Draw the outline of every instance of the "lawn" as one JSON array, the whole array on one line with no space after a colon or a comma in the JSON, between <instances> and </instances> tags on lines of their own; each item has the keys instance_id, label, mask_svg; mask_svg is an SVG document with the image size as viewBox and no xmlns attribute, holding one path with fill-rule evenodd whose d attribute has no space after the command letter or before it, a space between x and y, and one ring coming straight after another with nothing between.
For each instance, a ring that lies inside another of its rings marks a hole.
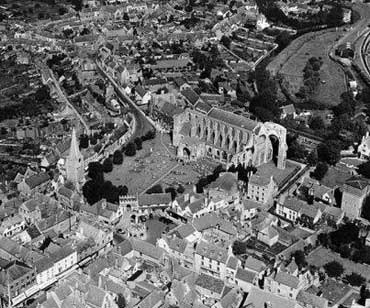
<instances>
[{"instance_id":1,"label":"lawn","mask_svg":"<svg viewBox=\"0 0 370 308\"><path fill-rule=\"evenodd\" d=\"M320 71L321 82L317 91L313 98L329 106L337 105L340 101L340 95L346 91L345 76L340 66L331 60L328 55L330 49L335 42L340 36L340 32L325 32L314 37L306 42L297 50L295 50L291 57L282 65L280 72L284 77L285 81L289 85L288 89L293 94L297 93L303 84L303 70L309 58L314 57L321 57L323 60L323 64Z\"/></svg>"},{"instance_id":2,"label":"lawn","mask_svg":"<svg viewBox=\"0 0 370 308\"><path fill-rule=\"evenodd\" d=\"M137 152L135 156L131 157L125 156L122 165L115 165L112 172L105 174L105 179L110 181L115 185L123 185L127 186L130 194L140 193L147 190L153 184L168 172L172 168L177 165L177 163L172 153L171 156L162 143L160 134L157 134L155 139L143 142L143 149ZM170 140L169 135L163 135L163 142L169 147Z\"/></svg>"},{"instance_id":3,"label":"lawn","mask_svg":"<svg viewBox=\"0 0 370 308\"><path fill-rule=\"evenodd\" d=\"M364 276L368 281L370 277L370 266L364 264L356 263L350 260L342 258L340 255L328 249L323 247L319 247L311 252L311 253L307 258L307 262L312 265L319 267L321 267L327 263L331 261L337 261L342 264L345 270L345 274L350 274L351 272L355 272Z\"/></svg>"}]
</instances>

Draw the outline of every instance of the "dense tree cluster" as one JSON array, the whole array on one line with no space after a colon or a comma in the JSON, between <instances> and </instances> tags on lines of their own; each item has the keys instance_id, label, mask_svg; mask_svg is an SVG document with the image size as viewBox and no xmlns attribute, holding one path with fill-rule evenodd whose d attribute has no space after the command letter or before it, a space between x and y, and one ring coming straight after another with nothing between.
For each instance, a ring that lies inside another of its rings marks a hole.
<instances>
[{"instance_id":1,"label":"dense tree cluster","mask_svg":"<svg viewBox=\"0 0 370 308\"><path fill-rule=\"evenodd\" d=\"M287 136L287 143L288 147L287 154L287 158L299 161L303 161L306 159L307 155L308 154L303 145L300 144L297 140L297 135L293 135L289 134Z\"/></svg>"},{"instance_id":2,"label":"dense tree cluster","mask_svg":"<svg viewBox=\"0 0 370 308\"><path fill-rule=\"evenodd\" d=\"M264 69L256 69L256 74L255 76L257 85L259 92L250 102L250 111L256 115L262 122L268 121L272 121L278 119L280 114L280 105L277 99L277 80L271 77L269 73Z\"/></svg>"},{"instance_id":3,"label":"dense tree cluster","mask_svg":"<svg viewBox=\"0 0 370 308\"><path fill-rule=\"evenodd\" d=\"M323 63L321 58L311 57L308 61L306 65L303 70L303 76L304 84L301 88L297 94L297 96L303 99L309 99L312 95L316 93L317 90L320 83L320 70Z\"/></svg>"},{"instance_id":4,"label":"dense tree cluster","mask_svg":"<svg viewBox=\"0 0 370 308\"><path fill-rule=\"evenodd\" d=\"M312 174L310 175L320 181L321 180L323 179L328 170L328 166L327 163L323 162L319 162L316 166L316 167Z\"/></svg>"},{"instance_id":5,"label":"dense tree cluster","mask_svg":"<svg viewBox=\"0 0 370 308\"><path fill-rule=\"evenodd\" d=\"M355 262L362 263L370 264L370 248L364 244L364 239L360 236L360 229L356 224L352 223L346 223L338 228L337 230L329 233L323 233L319 234L318 239L319 243L324 246L340 254L342 258L347 258Z\"/></svg>"},{"instance_id":6,"label":"dense tree cluster","mask_svg":"<svg viewBox=\"0 0 370 308\"><path fill-rule=\"evenodd\" d=\"M98 162L91 162L88 167L88 176L90 179L84 184L83 189L83 194L89 204L91 205L95 203L104 198L109 202L116 203L119 201L119 195L127 195L128 191L127 187L122 185L117 187L113 185L110 181L105 181L104 176L104 166Z\"/></svg>"},{"instance_id":7,"label":"dense tree cluster","mask_svg":"<svg viewBox=\"0 0 370 308\"><path fill-rule=\"evenodd\" d=\"M20 101L13 104L6 104L0 107L0 122L7 119L20 118L28 116L33 117L39 116L41 114L46 114L54 110L54 107L51 101L49 90L47 86L43 86L38 88L35 93L32 93L21 99Z\"/></svg>"},{"instance_id":8,"label":"dense tree cluster","mask_svg":"<svg viewBox=\"0 0 370 308\"><path fill-rule=\"evenodd\" d=\"M343 11L342 7L336 4L327 12L321 9L318 13L307 15L301 17L307 17L298 19L293 17L286 16L282 10L276 5L277 0L257 0L256 2L258 6L260 11L270 20L274 22L281 23L287 25L296 29L308 29L316 28L322 25L327 25L331 27L336 26L343 24Z\"/></svg>"},{"instance_id":9,"label":"dense tree cluster","mask_svg":"<svg viewBox=\"0 0 370 308\"><path fill-rule=\"evenodd\" d=\"M326 272L329 277L335 277L335 278L339 277L343 274L344 270L343 265L336 261L332 261L327 263L324 265L324 268Z\"/></svg>"},{"instance_id":10,"label":"dense tree cluster","mask_svg":"<svg viewBox=\"0 0 370 308\"><path fill-rule=\"evenodd\" d=\"M363 285L366 281L366 279L361 275L357 273L353 272L352 273L345 276L345 280L350 284L353 286L359 286Z\"/></svg>"}]
</instances>

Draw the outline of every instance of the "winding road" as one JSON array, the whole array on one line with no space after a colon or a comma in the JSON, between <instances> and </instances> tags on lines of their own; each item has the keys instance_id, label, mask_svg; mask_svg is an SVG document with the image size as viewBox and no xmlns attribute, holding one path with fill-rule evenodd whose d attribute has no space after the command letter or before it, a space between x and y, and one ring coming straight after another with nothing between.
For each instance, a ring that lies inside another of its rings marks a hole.
<instances>
[{"instance_id":1,"label":"winding road","mask_svg":"<svg viewBox=\"0 0 370 308\"><path fill-rule=\"evenodd\" d=\"M98 68L100 72L113 86L120 101L129 106L130 106L130 110L136 119L136 126L135 131L132 136L131 140L135 139L136 137L140 137L144 135L149 131L153 129L155 123L151 119L147 117L143 111L134 103L117 83L110 75L106 73L99 63L96 63Z\"/></svg>"}]
</instances>

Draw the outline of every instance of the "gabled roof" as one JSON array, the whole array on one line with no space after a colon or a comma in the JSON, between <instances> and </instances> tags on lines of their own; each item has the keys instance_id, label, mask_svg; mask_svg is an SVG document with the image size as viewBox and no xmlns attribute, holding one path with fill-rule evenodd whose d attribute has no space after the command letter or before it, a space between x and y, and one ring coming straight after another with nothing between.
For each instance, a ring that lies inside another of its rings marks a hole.
<instances>
[{"instance_id":1,"label":"gabled roof","mask_svg":"<svg viewBox=\"0 0 370 308\"><path fill-rule=\"evenodd\" d=\"M283 111L281 112L287 115L291 115L295 113L296 113L296 112L295 108L293 104L288 104L290 105L286 105L279 108Z\"/></svg>"},{"instance_id":2,"label":"gabled roof","mask_svg":"<svg viewBox=\"0 0 370 308\"><path fill-rule=\"evenodd\" d=\"M173 232L179 235L180 238L184 239L190 235L191 235L196 231L194 227L191 223L189 223L181 225L175 229L173 229Z\"/></svg>"},{"instance_id":3,"label":"gabled roof","mask_svg":"<svg viewBox=\"0 0 370 308\"><path fill-rule=\"evenodd\" d=\"M209 290L220 295L221 295L225 285L223 281L219 279L217 279L211 276L210 276L203 273L201 274L200 274L195 282L195 285L207 290Z\"/></svg>"},{"instance_id":4,"label":"gabled roof","mask_svg":"<svg viewBox=\"0 0 370 308\"><path fill-rule=\"evenodd\" d=\"M366 189L369 185L369 180L368 180L365 178L360 176L356 176L347 180L345 183L347 185L357 189L362 190Z\"/></svg>"},{"instance_id":5,"label":"gabled roof","mask_svg":"<svg viewBox=\"0 0 370 308\"><path fill-rule=\"evenodd\" d=\"M228 251L217 246L204 241L200 241L197 245L196 250L196 254L203 256L212 260L215 260L222 263L226 264L228 257Z\"/></svg>"},{"instance_id":6,"label":"gabled roof","mask_svg":"<svg viewBox=\"0 0 370 308\"><path fill-rule=\"evenodd\" d=\"M235 279L236 279L247 282L251 284L253 284L256 278L257 274L256 272L248 271L250 270L243 269L239 267L235 275Z\"/></svg>"},{"instance_id":7,"label":"gabled roof","mask_svg":"<svg viewBox=\"0 0 370 308\"><path fill-rule=\"evenodd\" d=\"M170 249L174 250L178 252L183 253L185 250L187 246L187 241L176 237L172 238L168 238L167 241Z\"/></svg>"},{"instance_id":8,"label":"gabled roof","mask_svg":"<svg viewBox=\"0 0 370 308\"><path fill-rule=\"evenodd\" d=\"M247 260L245 261L244 268L250 270L254 271L258 273L262 272L266 267L266 266L263 261L258 260L255 258L251 256L248 256Z\"/></svg>"},{"instance_id":9,"label":"gabled roof","mask_svg":"<svg viewBox=\"0 0 370 308\"><path fill-rule=\"evenodd\" d=\"M32 189L46 182L50 179L48 174L46 173L40 173L35 175L34 175L25 179L26 184Z\"/></svg>"},{"instance_id":10,"label":"gabled roof","mask_svg":"<svg viewBox=\"0 0 370 308\"><path fill-rule=\"evenodd\" d=\"M140 97L144 97L147 92L141 85L137 85L135 88L135 91Z\"/></svg>"},{"instance_id":11,"label":"gabled roof","mask_svg":"<svg viewBox=\"0 0 370 308\"><path fill-rule=\"evenodd\" d=\"M209 117L214 119L246 130L251 131L258 125L258 122L245 117L244 116L235 114L235 113L216 108L212 108L210 112L208 114Z\"/></svg>"},{"instance_id":12,"label":"gabled roof","mask_svg":"<svg viewBox=\"0 0 370 308\"><path fill-rule=\"evenodd\" d=\"M235 270L237 268L238 264L238 259L234 256L230 255L232 256L229 256L227 263L227 267Z\"/></svg>"},{"instance_id":13,"label":"gabled roof","mask_svg":"<svg viewBox=\"0 0 370 308\"><path fill-rule=\"evenodd\" d=\"M199 100L199 96L194 90L190 88L187 88L182 91L181 92L182 95L188 100L190 104L195 105L198 100Z\"/></svg>"},{"instance_id":14,"label":"gabled roof","mask_svg":"<svg viewBox=\"0 0 370 308\"><path fill-rule=\"evenodd\" d=\"M88 292L85 299L86 303L90 305L95 308L99 308L103 307L104 300L107 295L107 292L100 288L91 284Z\"/></svg>"},{"instance_id":15,"label":"gabled roof","mask_svg":"<svg viewBox=\"0 0 370 308\"><path fill-rule=\"evenodd\" d=\"M288 273L282 271L278 271L280 272L277 272L274 278L274 280L280 284L285 285L291 288L296 289L298 288L299 282L299 278Z\"/></svg>"},{"instance_id":16,"label":"gabled roof","mask_svg":"<svg viewBox=\"0 0 370 308\"><path fill-rule=\"evenodd\" d=\"M306 307L319 308L324 308L328 307L328 300L322 297L320 297L305 291L300 291L297 296L296 300L301 304Z\"/></svg>"},{"instance_id":17,"label":"gabled roof","mask_svg":"<svg viewBox=\"0 0 370 308\"><path fill-rule=\"evenodd\" d=\"M162 205L169 205L172 201L171 194L169 193L152 193L154 194L149 194L139 195L138 200L138 202L139 206L143 206Z\"/></svg>"},{"instance_id":18,"label":"gabled roof","mask_svg":"<svg viewBox=\"0 0 370 308\"><path fill-rule=\"evenodd\" d=\"M151 244L151 243L139 239L135 239L133 238L129 240L132 246L133 250L141 253L146 256L150 257L156 260L160 260L164 253L164 250Z\"/></svg>"},{"instance_id":19,"label":"gabled roof","mask_svg":"<svg viewBox=\"0 0 370 308\"><path fill-rule=\"evenodd\" d=\"M260 289L256 287L252 287L246 298L244 305L248 307L248 305L254 305L250 307L259 308L264 308L266 307L266 303L270 303L272 307L296 308L296 301L291 300Z\"/></svg>"}]
</instances>

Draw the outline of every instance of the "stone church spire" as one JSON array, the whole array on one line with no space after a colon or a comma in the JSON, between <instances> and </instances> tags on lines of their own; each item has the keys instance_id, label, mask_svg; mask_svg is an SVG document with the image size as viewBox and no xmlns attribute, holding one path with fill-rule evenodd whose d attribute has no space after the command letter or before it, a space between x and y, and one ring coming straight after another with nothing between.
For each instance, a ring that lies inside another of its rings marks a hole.
<instances>
[{"instance_id":1,"label":"stone church spire","mask_svg":"<svg viewBox=\"0 0 370 308\"><path fill-rule=\"evenodd\" d=\"M73 127L72 134L71 144L70 148L69 153L66 159L66 176L67 180L72 182L73 183L78 187L81 182L83 181L84 177L84 163L83 156L80 151L79 149L79 145L77 140L76 131Z\"/></svg>"}]
</instances>

